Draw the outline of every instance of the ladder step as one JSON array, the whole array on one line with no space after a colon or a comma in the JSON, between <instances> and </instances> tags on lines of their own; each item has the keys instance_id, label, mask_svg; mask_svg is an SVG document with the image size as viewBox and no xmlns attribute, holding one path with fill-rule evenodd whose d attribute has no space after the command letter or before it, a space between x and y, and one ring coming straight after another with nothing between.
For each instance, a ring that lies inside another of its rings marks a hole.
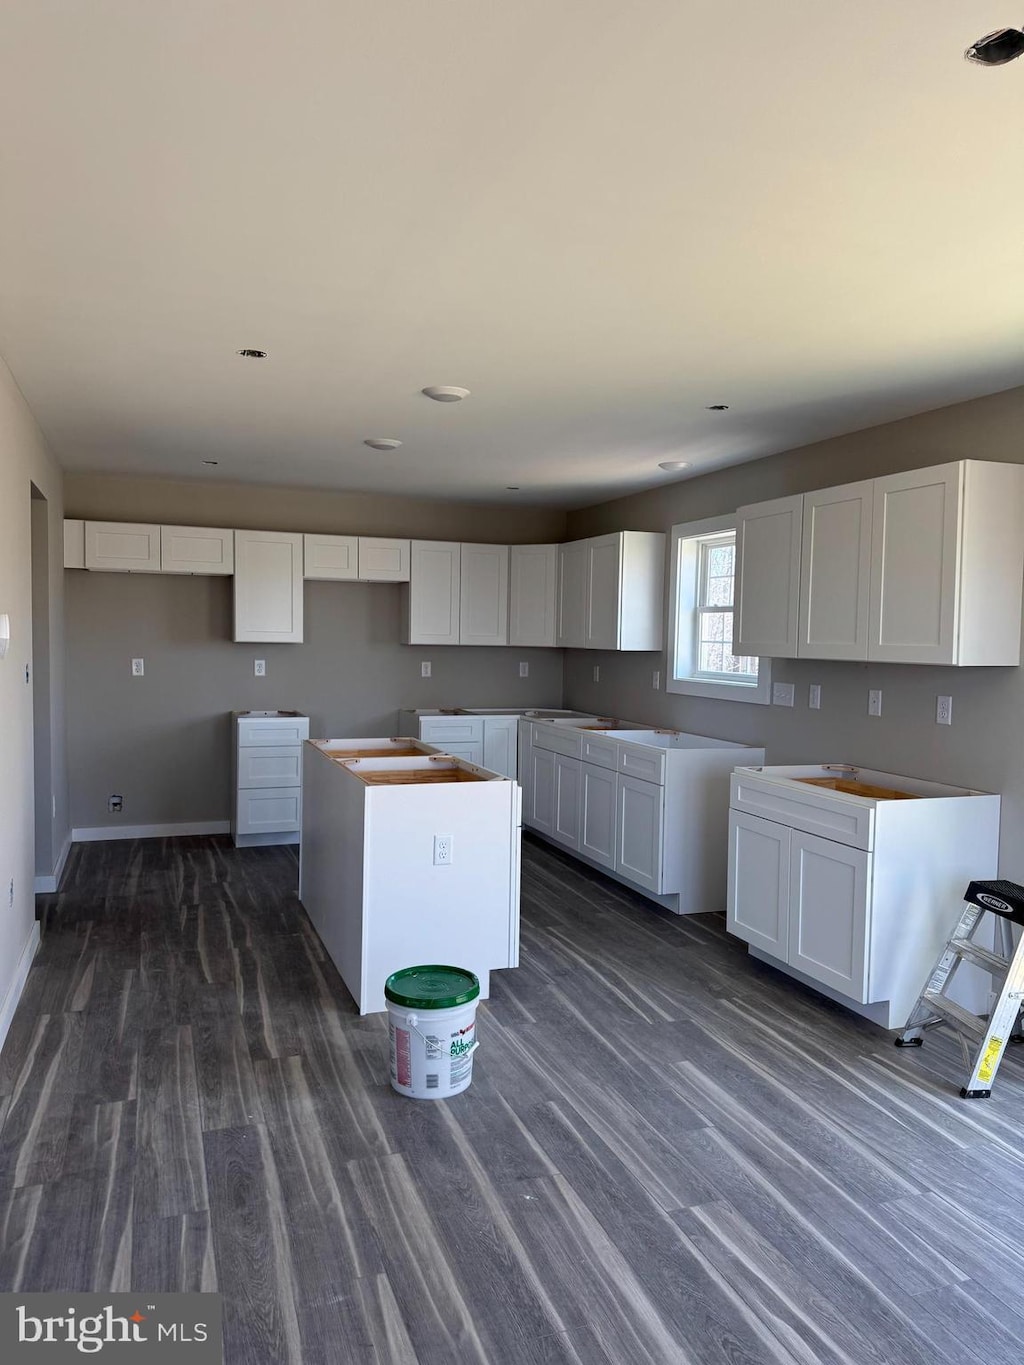
<instances>
[{"instance_id":1,"label":"ladder step","mask_svg":"<svg viewBox=\"0 0 1024 1365\"><path fill-rule=\"evenodd\" d=\"M949 943L949 948L955 951L959 957L976 965L994 976L1005 977L1011 965L1011 961L999 954L981 947L968 940L952 939Z\"/></svg>"},{"instance_id":2,"label":"ladder step","mask_svg":"<svg viewBox=\"0 0 1024 1365\"><path fill-rule=\"evenodd\" d=\"M937 992L925 991L921 998L935 1013L952 1024L958 1031L969 1034L979 1040L985 1037L988 1030L987 1021L981 1018L949 998Z\"/></svg>"}]
</instances>

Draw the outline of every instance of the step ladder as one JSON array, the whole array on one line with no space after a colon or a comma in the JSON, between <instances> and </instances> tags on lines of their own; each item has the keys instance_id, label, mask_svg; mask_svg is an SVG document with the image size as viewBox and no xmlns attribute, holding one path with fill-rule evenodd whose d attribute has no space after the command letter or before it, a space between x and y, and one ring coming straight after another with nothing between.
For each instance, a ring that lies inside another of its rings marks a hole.
<instances>
[{"instance_id":1,"label":"step ladder","mask_svg":"<svg viewBox=\"0 0 1024 1365\"><path fill-rule=\"evenodd\" d=\"M895 1040L898 1047L921 1046L925 1029L942 1023L952 1028L959 1038L970 1074L967 1084L959 1091L962 1098L988 1098L1008 1041L1021 1042L1020 1018L1024 995L1024 934L1014 948L1013 924L1024 926L1024 887L1005 880L988 881L971 881L965 894L962 914L900 1036ZM971 962L989 973L997 987L997 998L988 1018L976 1015L949 997L945 993L962 961ZM990 914L995 917L997 952L974 944L974 935Z\"/></svg>"}]
</instances>

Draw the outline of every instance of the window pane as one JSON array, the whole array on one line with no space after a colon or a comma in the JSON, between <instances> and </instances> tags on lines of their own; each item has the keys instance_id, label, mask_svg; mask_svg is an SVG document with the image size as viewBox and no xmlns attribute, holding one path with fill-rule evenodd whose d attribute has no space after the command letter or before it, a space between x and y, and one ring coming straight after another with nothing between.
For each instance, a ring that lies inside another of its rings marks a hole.
<instances>
[{"instance_id":1,"label":"window pane","mask_svg":"<svg viewBox=\"0 0 1024 1365\"><path fill-rule=\"evenodd\" d=\"M702 605L713 606L733 606L733 577L729 577L708 577L706 585L706 602Z\"/></svg>"},{"instance_id":2,"label":"window pane","mask_svg":"<svg viewBox=\"0 0 1024 1365\"><path fill-rule=\"evenodd\" d=\"M704 673L725 673L726 653L726 646L722 643L710 642L702 643L700 649L699 670Z\"/></svg>"},{"instance_id":3,"label":"window pane","mask_svg":"<svg viewBox=\"0 0 1024 1365\"><path fill-rule=\"evenodd\" d=\"M712 577L732 577L734 573L734 548L733 544L709 546L707 574Z\"/></svg>"},{"instance_id":4,"label":"window pane","mask_svg":"<svg viewBox=\"0 0 1024 1365\"><path fill-rule=\"evenodd\" d=\"M731 643L732 633L732 614L721 612L702 612L700 620L700 634L702 642L713 641Z\"/></svg>"}]
</instances>

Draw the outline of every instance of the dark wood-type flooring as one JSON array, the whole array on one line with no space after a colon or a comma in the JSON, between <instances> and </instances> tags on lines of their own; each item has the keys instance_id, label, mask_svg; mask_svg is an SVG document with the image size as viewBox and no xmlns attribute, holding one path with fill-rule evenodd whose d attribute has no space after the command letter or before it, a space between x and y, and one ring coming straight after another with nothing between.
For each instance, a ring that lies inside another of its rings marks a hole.
<instances>
[{"instance_id":1,"label":"dark wood-type flooring","mask_svg":"<svg viewBox=\"0 0 1024 1365\"><path fill-rule=\"evenodd\" d=\"M751 960L714 915L678 920L546 847L526 843L521 969L494 975L471 1089L450 1102L410 1102L389 1090L385 1016L360 1019L296 900L293 850L234 850L224 838L77 845L60 895L46 900L42 946L0 1060L0 1290L218 1290L224 1295L227 1361L323 1365L645 1365L649 1362L797 1362L801 1365L1010 1365L1024 1352L1024 1069L1019 1051L1005 1061L991 1101L961 1102L959 1048L932 1035L921 1051L896 1051L889 1036Z\"/></svg>"}]
</instances>

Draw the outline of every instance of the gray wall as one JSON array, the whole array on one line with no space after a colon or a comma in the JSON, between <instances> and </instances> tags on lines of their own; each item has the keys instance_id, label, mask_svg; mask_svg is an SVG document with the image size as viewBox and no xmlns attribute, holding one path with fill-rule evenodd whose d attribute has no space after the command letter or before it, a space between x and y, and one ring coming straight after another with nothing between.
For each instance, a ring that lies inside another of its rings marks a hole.
<instances>
[{"instance_id":1,"label":"gray wall","mask_svg":"<svg viewBox=\"0 0 1024 1365\"><path fill-rule=\"evenodd\" d=\"M213 821L229 819L230 710L294 708L310 714L314 736L393 734L399 708L446 705L519 706L561 704L563 653L558 650L401 646L398 585L314 582L305 585L305 643L299 646L231 643L231 578L66 572L69 715L72 824L77 828ZM67 516L247 527L411 535L439 539L539 542L564 539L564 513L550 509L504 509L239 486L68 476ZM113 792L125 798L122 816L109 815L106 801ZM145 676L138 680L129 674L131 657L145 658ZM253 659L267 659L267 678L253 678ZM423 658L432 662L431 679L419 677ZM521 659L530 662L530 678L517 676Z\"/></svg>"},{"instance_id":2,"label":"gray wall","mask_svg":"<svg viewBox=\"0 0 1024 1365\"><path fill-rule=\"evenodd\" d=\"M1021 669L976 669L781 660L773 664L773 680L796 684L794 709L682 697L652 690L652 670L665 671L665 655L567 651L565 673L566 705L766 746L768 763L839 761L1002 793L1001 873L1024 882L1024 674ZM620 529L669 530L673 524L731 512L741 504L962 458L1024 462L1024 389L1020 388L696 478L678 481L664 488L569 514L569 539ZM941 694L953 695L953 725L948 728L935 725L935 698ZM883 715L878 719L866 716L868 688L883 690ZM822 684L822 710L807 709L808 684ZM600 664L601 682L592 682L593 664Z\"/></svg>"}]
</instances>

